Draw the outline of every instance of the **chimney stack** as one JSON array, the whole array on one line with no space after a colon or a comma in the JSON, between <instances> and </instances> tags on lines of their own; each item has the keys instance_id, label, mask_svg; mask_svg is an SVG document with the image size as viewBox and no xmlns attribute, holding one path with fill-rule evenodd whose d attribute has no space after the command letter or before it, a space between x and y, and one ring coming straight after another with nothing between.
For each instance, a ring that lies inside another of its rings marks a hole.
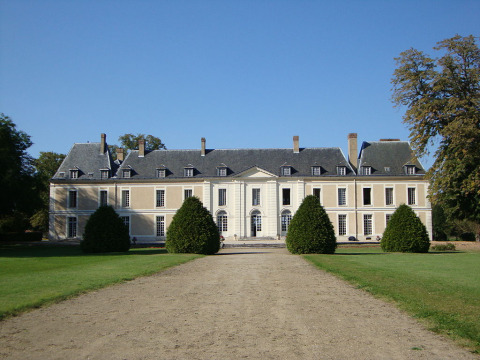
<instances>
[{"instance_id":1,"label":"chimney stack","mask_svg":"<svg viewBox=\"0 0 480 360\"><path fill-rule=\"evenodd\" d=\"M295 153L299 153L299 136L293 136L293 152Z\"/></svg>"},{"instance_id":2,"label":"chimney stack","mask_svg":"<svg viewBox=\"0 0 480 360\"><path fill-rule=\"evenodd\" d=\"M348 135L348 160L355 170L357 169L357 155L358 151L357 146L357 133L351 133L349 134Z\"/></svg>"},{"instance_id":3,"label":"chimney stack","mask_svg":"<svg viewBox=\"0 0 480 360\"><path fill-rule=\"evenodd\" d=\"M145 141L144 139L140 139L138 140L139 150L139 155L137 156L141 157L144 157L145 155Z\"/></svg>"},{"instance_id":4,"label":"chimney stack","mask_svg":"<svg viewBox=\"0 0 480 360\"><path fill-rule=\"evenodd\" d=\"M206 152L206 140L203 136L201 139L201 156L205 156Z\"/></svg>"},{"instance_id":5,"label":"chimney stack","mask_svg":"<svg viewBox=\"0 0 480 360\"><path fill-rule=\"evenodd\" d=\"M122 148L117 148L116 150L117 160L119 160L121 162L125 161L124 160L124 149Z\"/></svg>"},{"instance_id":6,"label":"chimney stack","mask_svg":"<svg viewBox=\"0 0 480 360\"><path fill-rule=\"evenodd\" d=\"M102 133L101 136L100 149L100 153L102 156L105 152L106 150L106 134Z\"/></svg>"}]
</instances>

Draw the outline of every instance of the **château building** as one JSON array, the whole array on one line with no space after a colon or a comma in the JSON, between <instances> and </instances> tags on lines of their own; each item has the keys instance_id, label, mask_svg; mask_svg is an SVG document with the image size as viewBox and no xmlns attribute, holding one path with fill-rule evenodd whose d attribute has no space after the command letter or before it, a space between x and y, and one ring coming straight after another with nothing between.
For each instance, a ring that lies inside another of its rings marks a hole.
<instances>
[{"instance_id":1,"label":"ch\u00e2teau building","mask_svg":"<svg viewBox=\"0 0 480 360\"><path fill-rule=\"evenodd\" d=\"M338 242L347 241L352 237L362 241L374 241L382 235L391 215L400 204L408 204L422 220L431 236L431 206L427 197L428 187L424 168L414 157L409 143L395 139L363 142L358 150L356 133L348 134L348 160L339 147L325 148L301 148L298 136L294 136L292 148L264 149L208 149L204 137L198 150L162 150L146 151L144 142L140 140L139 149L126 153L118 148L114 162L103 133L99 143L75 143L50 182L50 223L49 236L51 240L81 238L85 224L91 214L101 205L112 205L129 228L130 236L140 242L163 242L170 222L186 197L197 196L213 216L222 235L228 239L262 238L267 239L284 238L293 215L307 195L315 195L327 212L334 226Z\"/></svg>"}]
</instances>

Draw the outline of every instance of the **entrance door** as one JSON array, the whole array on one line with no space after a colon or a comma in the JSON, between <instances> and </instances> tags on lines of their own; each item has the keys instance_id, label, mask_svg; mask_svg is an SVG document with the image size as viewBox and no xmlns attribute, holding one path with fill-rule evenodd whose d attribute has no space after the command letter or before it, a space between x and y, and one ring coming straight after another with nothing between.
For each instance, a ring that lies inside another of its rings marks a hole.
<instances>
[{"instance_id":1,"label":"entrance door","mask_svg":"<svg viewBox=\"0 0 480 360\"><path fill-rule=\"evenodd\" d=\"M258 232L262 231L261 230L261 214L257 211L253 211L251 217L251 235L252 237L256 237Z\"/></svg>"}]
</instances>

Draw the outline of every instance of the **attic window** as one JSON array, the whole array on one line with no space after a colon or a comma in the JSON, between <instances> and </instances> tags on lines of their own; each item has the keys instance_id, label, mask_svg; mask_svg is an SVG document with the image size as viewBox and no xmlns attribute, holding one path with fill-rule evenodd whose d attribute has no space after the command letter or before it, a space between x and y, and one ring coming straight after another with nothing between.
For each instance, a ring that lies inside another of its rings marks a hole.
<instances>
[{"instance_id":1,"label":"attic window","mask_svg":"<svg viewBox=\"0 0 480 360\"><path fill-rule=\"evenodd\" d=\"M185 167L184 170L184 177L193 177L194 172L194 168L192 167Z\"/></svg>"},{"instance_id":2,"label":"attic window","mask_svg":"<svg viewBox=\"0 0 480 360\"><path fill-rule=\"evenodd\" d=\"M93 172L88 172L87 176L88 174L88 178L93 178L94 174Z\"/></svg>"},{"instance_id":3,"label":"attic window","mask_svg":"<svg viewBox=\"0 0 480 360\"><path fill-rule=\"evenodd\" d=\"M337 166L337 175L344 176L346 175L346 166Z\"/></svg>"},{"instance_id":4,"label":"attic window","mask_svg":"<svg viewBox=\"0 0 480 360\"><path fill-rule=\"evenodd\" d=\"M361 174L364 175L371 175L372 170L371 166L362 166L361 170Z\"/></svg>"},{"instance_id":5,"label":"attic window","mask_svg":"<svg viewBox=\"0 0 480 360\"><path fill-rule=\"evenodd\" d=\"M73 179L77 179L78 177L78 173L79 173L78 169L71 169L70 172L70 178Z\"/></svg>"},{"instance_id":6,"label":"attic window","mask_svg":"<svg viewBox=\"0 0 480 360\"><path fill-rule=\"evenodd\" d=\"M227 176L227 167L225 166L219 166L221 167L217 167L217 176L223 177Z\"/></svg>"},{"instance_id":7,"label":"attic window","mask_svg":"<svg viewBox=\"0 0 480 360\"><path fill-rule=\"evenodd\" d=\"M122 172L122 177L125 178L130 178L131 176L131 169L123 169Z\"/></svg>"},{"instance_id":8,"label":"attic window","mask_svg":"<svg viewBox=\"0 0 480 360\"><path fill-rule=\"evenodd\" d=\"M389 173L391 171L390 167L384 167L384 171L387 173Z\"/></svg>"},{"instance_id":9,"label":"attic window","mask_svg":"<svg viewBox=\"0 0 480 360\"><path fill-rule=\"evenodd\" d=\"M405 165L405 169L406 175L414 175L416 174L416 170L415 165Z\"/></svg>"},{"instance_id":10,"label":"attic window","mask_svg":"<svg viewBox=\"0 0 480 360\"><path fill-rule=\"evenodd\" d=\"M281 175L286 176L290 176L291 174L291 166L282 166L281 169Z\"/></svg>"},{"instance_id":11,"label":"attic window","mask_svg":"<svg viewBox=\"0 0 480 360\"><path fill-rule=\"evenodd\" d=\"M101 179L108 179L109 177L109 170L107 169L104 169L100 170L101 175Z\"/></svg>"},{"instance_id":12,"label":"attic window","mask_svg":"<svg viewBox=\"0 0 480 360\"><path fill-rule=\"evenodd\" d=\"M157 168L156 171L157 178L165 178L166 176L166 169L162 168Z\"/></svg>"},{"instance_id":13,"label":"attic window","mask_svg":"<svg viewBox=\"0 0 480 360\"><path fill-rule=\"evenodd\" d=\"M59 172L58 177L61 178L65 178L65 172Z\"/></svg>"},{"instance_id":14,"label":"attic window","mask_svg":"<svg viewBox=\"0 0 480 360\"><path fill-rule=\"evenodd\" d=\"M321 167L319 166L312 166L311 168L311 172L313 176L317 176L321 175Z\"/></svg>"}]
</instances>

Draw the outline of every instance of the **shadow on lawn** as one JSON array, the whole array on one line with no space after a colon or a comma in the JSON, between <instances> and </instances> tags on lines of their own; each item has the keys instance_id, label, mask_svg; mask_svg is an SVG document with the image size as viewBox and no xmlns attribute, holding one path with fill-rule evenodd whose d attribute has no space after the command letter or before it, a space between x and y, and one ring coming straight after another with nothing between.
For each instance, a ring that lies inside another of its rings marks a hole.
<instances>
[{"instance_id":1,"label":"shadow on lawn","mask_svg":"<svg viewBox=\"0 0 480 360\"><path fill-rule=\"evenodd\" d=\"M36 247L21 245L0 245L0 258L11 258L58 257L97 256L120 256L143 255L149 255L168 254L165 248L155 248L131 249L127 252L107 253L99 253L89 254L83 253L79 246L58 247L50 246L34 246Z\"/></svg>"}]
</instances>

